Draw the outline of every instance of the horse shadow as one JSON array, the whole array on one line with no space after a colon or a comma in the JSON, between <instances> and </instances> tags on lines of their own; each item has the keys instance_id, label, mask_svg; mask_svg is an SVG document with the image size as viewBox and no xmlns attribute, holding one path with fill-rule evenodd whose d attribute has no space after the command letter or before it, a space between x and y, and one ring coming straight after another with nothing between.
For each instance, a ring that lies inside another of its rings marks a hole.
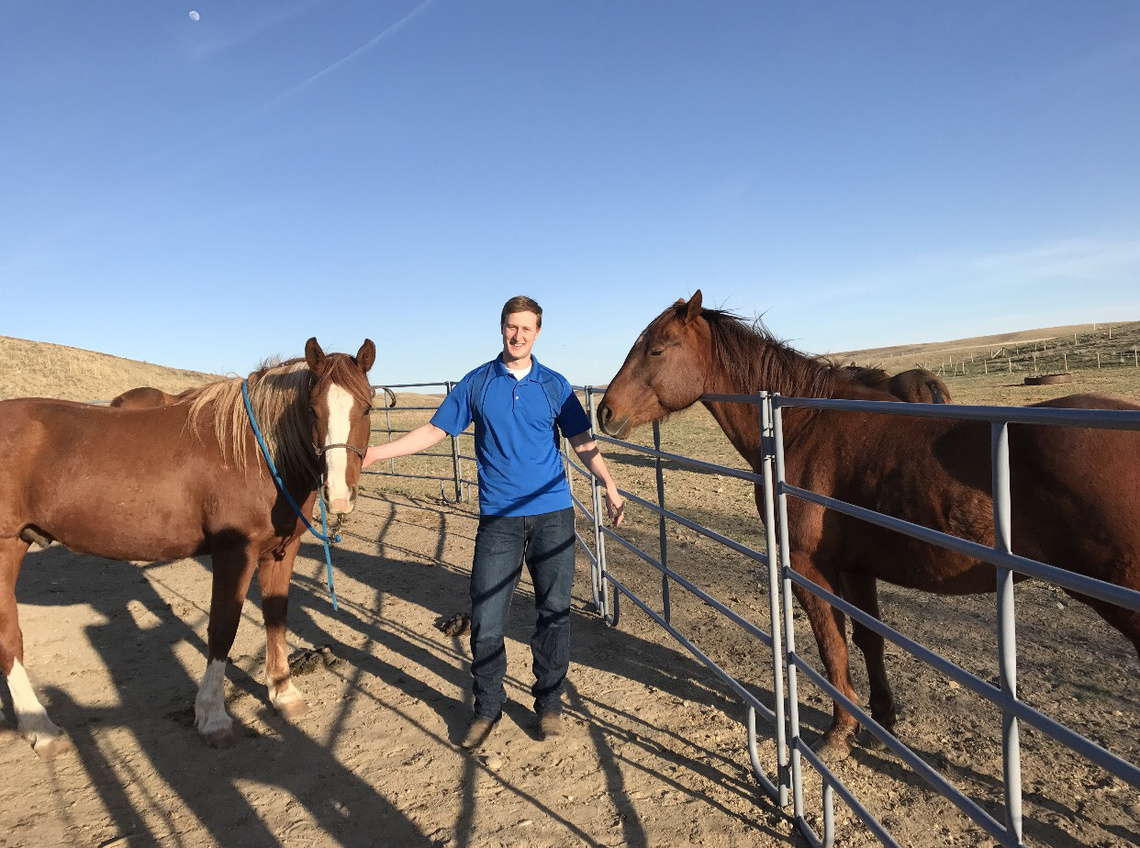
<instances>
[{"instance_id":1,"label":"horse shadow","mask_svg":"<svg viewBox=\"0 0 1140 848\"><path fill-rule=\"evenodd\" d=\"M289 795L329 837L348 845L380 832L390 836L393 844L428 845L429 838L379 792L338 761L332 751L267 707L261 713L274 732L268 736L242 726L235 747L219 750L206 749L193 727L193 700L198 682L184 671L175 650L183 641L197 647L205 667L206 646L204 637L177 615L135 564L76 555L56 548L27 555L21 577L21 605L58 606L82 599L104 619L86 628L85 636L102 659L119 699L113 707L82 705L57 685L44 689L50 714L66 731L77 757L118 833L138 844L160 844L170 837L153 822L156 814L173 834L203 827L220 844L279 845L277 836L239 788L242 782L274 787ZM130 731L154 772L179 798L197 822L176 821L184 814L168 805L149 804L150 826L139 805L137 792L127 792L141 768L127 758L113 758L104 734L119 727ZM228 678L236 689L266 700L264 686L231 666ZM126 608L127 601L135 601L154 614L154 625L144 630ZM208 604L208 568L203 565L203 596L198 601ZM132 587L108 592L107 585ZM4 686L5 706L12 706Z\"/></svg>"},{"instance_id":2,"label":"horse shadow","mask_svg":"<svg viewBox=\"0 0 1140 848\"><path fill-rule=\"evenodd\" d=\"M156 843L185 821L155 822L152 806L145 817L120 764L110 758L102 738L109 728L130 729L154 771L181 800L198 827L231 844L275 844L274 830L240 790L243 781L272 786L298 800L324 833L350 843L363 835L390 834L392 844L428 844L428 838L390 802L302 729L277 716L268 705L264 685L236 663L227 671L231 699L249 695L259 700L272 735L243 726L234 749L206 750L192 726L196 679L182 668L175 648L189 642L205 662L205 638L172 609L152 581L161 581L161 564L143 566L76 555L53 548L27 556L21 588L21 605L70 605L79 597L103 618L86 632L120 696L113 708L83 706L59 686L45 689L50 714L66 729L85 771L119 832ZM469 654L457 636L445 650L401 629L342 595L337 623L366 639L336 639L332 651L358 674L371 676L429 706L443 720L447 737L439 743L457 743L471 716L470 696L450 697L426 680L441 679L460 692L470 693ZM757 799L756 787L730 756L710 746L694 757L681 752L694 743L674 730L649 725L633 711L568 684L569 708L585 718L610 795L620 814L625 844L644 845L648 840L623 783L622 756L614 750L614 738L722 785L751 802ZM700 664L677 650L608 626L591 609L591 603L576 597L572 615L576 647L574 661L639 683L647 689L719 710L738 703L735 695ZM418 558L395 558L341 548L336 552L336 568L379 597L398 597L444 618L468 604L468 570L446 563L442 538L429 565ZM329 644L329 598L322 580L295 573L290 593L289 631L292 641ZM463 803L457 829L461 841L473 835L476 774L485 770L474 757L466 759L462 781ZM532 598L519 596L506 636L525 645L532 625ZM532 711L513 699L506 707L507 717L535 739ZM153 613L155 625L144 630L125 607L131 601ZM202 596L185 599L206 613L209 567L202 560ZM765 830L764 820L721 806L722 812ZM302 556L319 562L324 553L318 545L304 545ZM664 777L678 793L694 794L686 784ZM248 599L259 606L255 580ZM756 690L756 697L771 702L771 692ZM561 818L532 798L546 816ZM371 642L374 652L353 647Z\"/></svg>"}]
</instances>

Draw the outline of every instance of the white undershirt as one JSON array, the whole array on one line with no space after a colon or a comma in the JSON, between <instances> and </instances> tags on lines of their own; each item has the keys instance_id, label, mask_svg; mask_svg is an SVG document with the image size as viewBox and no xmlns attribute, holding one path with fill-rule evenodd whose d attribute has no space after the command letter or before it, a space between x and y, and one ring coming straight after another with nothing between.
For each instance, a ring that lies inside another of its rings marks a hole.
<instances>
[{"instance_id":1,"label":"white undershirt","mask_svg":"<svg viewBox=\"0 0 1140 848\"><path fill-rule=\"evenodd\" d=\"M514 369L504 366L508 372L516 378L516 380L520 381L528 375L531 371L533 366L529 365L524 369Z\"/></svg>"}]
</instances>

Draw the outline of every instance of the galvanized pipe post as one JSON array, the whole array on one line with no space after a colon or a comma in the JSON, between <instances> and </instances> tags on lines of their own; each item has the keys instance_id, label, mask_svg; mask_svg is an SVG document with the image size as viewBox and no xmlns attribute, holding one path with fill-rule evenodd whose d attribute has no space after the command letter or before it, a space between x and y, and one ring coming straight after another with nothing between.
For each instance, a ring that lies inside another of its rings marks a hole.
<instances>
[{"instance_id":1,"label":"galvanized pipe post","mask_svg":"<svg viewBox=\"0 0 1140 848\"><path fill-rule=\"evenodd\" d=\"M609 598L606 578L605 545L605 535L602 529L602 496L596 478L590 475L592 514L592 526L595 544L595 563L592 568L592 580L595 605L603 619L610 621ZM587 413L592 436L595 430L596 416L593 387L586 386ZM616 619L611 622L616 624Z\"/></svg>"},{"instance_id":2,"label":"galvanized pipe post","mask_svg":"<svg viewBox=\"0 0 1140 848\"><path fill-rule=\"evenodd\" d=\"M997 551L1007 554L1012 552L1012 539L1008 423L1004 421L995 421L991 424L992 492L995 537L994 546ZM1017 699L1017 670L1016 625L1014 598L1014 575L1010 569L998 567L996 571L997 615L1000 687L1005 695ZM1018 718L1007 711L1003 711L1002 725L1006 826L1017 837L1018 843L1022 843L1022 796L1019 727Z\"/></svg>"},{"instance_id":3,"label":"galvanized pipe post","mask_svg":"<svg viewBox=\"0 0 1140 848\"><path fill-rule=\"evenodd\" d=\"M459 448L459 436L452 436L451 441L453 468L453 473L455 492L455 502L458 503L462 495L462 481L461 464ZM446 394L449 395L455 384L452 380L446 383Z\"/></svg>"},{"instance_id":4,"label":"galvanized pipe post","mask_svg":"<svg viewBox=\"0 0 1140 848\"><path fill-rule=\"evenodd\" d=\"M385 411L385 421L387 432L387 441L389 442L393 441L392 436L391 407L385 404L384 413ZM389 460L389 469L390 473L395 474L395 456Z\"/></svg>"},{"instance_id":5,"label":"galvanized pipe post","mask_svg":"<svg viewBox=\"0 0 1140 848\"><path fill-rule=\"evenodd\" d=\"M662 462L660 457L661 441L660 422L655 420L652 424L655 450L659 453L654 457L658 505L661 510L665 510L665 501ZM666 520L663 513L658 513L659 531L659 560L663 569L668 568L667 547ZM662 575L662 593L663 615L666 623L671 623L671 610L669 575L663 570Z\"/></svg>"},{"instance_id":6,"label":"galvanized pipe post","mask_svg":"<svg viewBox=\"0 0 1140 848\"><path fill-rule=\"evenodd\" d=\"M791 740L790 763L793 800L793 813L795 820L806 826L804 811L802 763L797 745L800 738L800 727L798 705L797 671L794 663L795 653L795 636L794 632L792 582L789 576L791 569L788 527L787 494L778 491L780 486L786 482L786 473L784 463L784 444L782 428L782 410L776 402L779 394L773 394L770 401L773 407L772 423L773 428L775 484L778 492L776 499L779 549L779 566L782 588L781 595L784 630L785 653L783 659L787 677L788 731Z\"/></svg>"},{"instance_id":7,"label":"galvanized pipe post","mask_svg":"<svg viewBox=\"0 0 1140 848\"><path fill-rule=\"evenodd\" d=\"M781 612L779 599L781 588L779 561L780 557L776 530L774 484L776 456L776 442L771 395L762 391L759 395L759 409L761 428L762 474L764 482L764 520L766 536L769 606L769 624L772 641L772 653L773 691L777 753L779 805L784 808L788 803L788 790L791 784L791 776L788 765L784 683L785 658L783 652ZM752 719L750 728L755 725Z\"/></svg>"}]
</instances>

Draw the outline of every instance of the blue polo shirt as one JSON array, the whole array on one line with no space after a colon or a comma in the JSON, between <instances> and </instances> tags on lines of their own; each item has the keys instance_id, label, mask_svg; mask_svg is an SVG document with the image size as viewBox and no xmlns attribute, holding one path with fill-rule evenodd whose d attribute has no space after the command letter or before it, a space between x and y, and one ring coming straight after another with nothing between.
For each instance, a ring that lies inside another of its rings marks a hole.
<instances>
[{"instance_id":1,"label":"blue polo shirt","mask_svg":"<svg viewBox=\"0 0 1140 848\"><path fill-rule=\"evenodd\" d=\"M487 516L531 516L571 507L570 490L559 449L557 426L568 439L589 430L589 420L566 378L544 366L532 355L532 370L519 381L504 366L499 356L471 371L452 389L431 419L431 423L454 437L474 422L475 452L478 469L480 513Z\"/></svg>"}]
</instances>

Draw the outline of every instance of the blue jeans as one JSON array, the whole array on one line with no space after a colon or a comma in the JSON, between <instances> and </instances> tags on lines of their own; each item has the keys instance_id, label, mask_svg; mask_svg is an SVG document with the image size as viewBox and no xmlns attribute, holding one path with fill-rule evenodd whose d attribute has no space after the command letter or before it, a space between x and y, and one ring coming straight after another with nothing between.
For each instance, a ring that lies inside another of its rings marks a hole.
<instances>
[{"instance_id":1,"label":"blue jeans","mask_svg":"<svg viewBox=\"0 0 1140 848\"><path fill-rule=\"evenodd\" d=\"M512 599L525 560L535 589L536 627L531 639L534 707L536 713L562 712L561 698L569 663L569 621L575 557L574 512L572 508L526 517L482 516L478 524L471 578L471 640L474 705L475 717L498 720L507 697L503 684L507 666L504 639Z\"/></svg>"}]
</instances>

